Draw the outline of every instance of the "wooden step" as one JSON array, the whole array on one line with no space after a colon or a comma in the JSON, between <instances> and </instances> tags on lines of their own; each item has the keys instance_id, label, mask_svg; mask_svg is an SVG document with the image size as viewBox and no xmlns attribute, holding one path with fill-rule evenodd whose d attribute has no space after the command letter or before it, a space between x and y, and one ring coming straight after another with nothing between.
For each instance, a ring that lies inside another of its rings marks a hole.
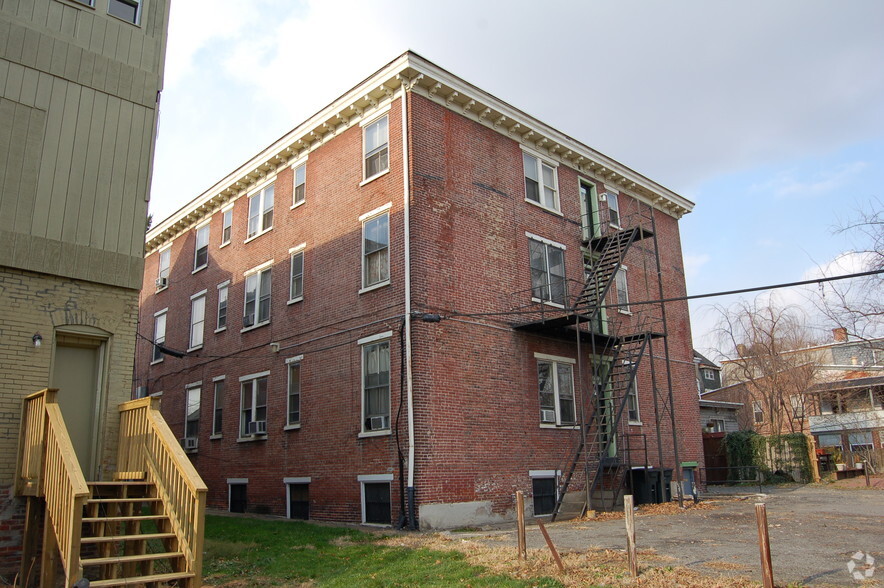
<instances>
[{"instance_id":1,"label":"wooden step","mask_svg":"<svg viewBox=\"0 0 884 588\"><path fill-rule=\"evenodd\" d=\"M83 537L80 542L84 544L99 543L104 543L120 541L133 541L140 540L163 539L172 539L177 536L173 533L154 533L150 534L118 535L95 537Z\"/></svg>"},{"instance_id":2,"label":"wooden step","mask_svg":"<svg viewBox=\"0 0 884 588\"><path fill-rule=\"evenodd\" d=\"M90 581L89 588L102 587L129 586L143 585L154 582L167 582L194 577L194 574L189 572L174 572L170 573L156 574L145 576Z\"/></svg>"},{"instance_id":3,"label":"wooden step","mask_svg":"<svg viewBox=\"0 0 884 588\"><path fill-rule=\"evenodd\" d=\"M87 486L92 487L113 487L136 486L144 486L151 485L151 482L140 480L141 481L124 480L119 481L97 481L87 482Z\"/></svg>"},{"instance_id":4,"label":"wooden step","mask_svg":"<svg viewBox=\"0 0 884 588\"><path fill-rule=\"evenodd\" d=\"M112 522L146 521L168 519L167 515L159 514L154 514L152 515L113 516L85 517L82 518L82 522L87 523Z\"/></svg>"},{"instance_id":5,"label":"wooden step","mask_svg":"<svg viewBox=\"0 0 884 588\"><path fill-rule=\"evenodd\" d=\"M83 567L103 565L119 563L132 563L163 559L171 559L184 557L184 553L179 551L174 552L168 552L150 553L135 555L114 556L93 558L81 559L80 562Z\"/></svg>"},{"instance_id":6,"label":"wooden step","mask_svg":"<svg viewBox=\"0 0 884 588\"><path fill-rule=\"evenodd\" d=\"M86 504L91 504L96 503L100 504L121 503L148 502L158 502L162 499L158 497L128 497L124 498L91 498L87 499Z\"/></svg>"}]
</instances>

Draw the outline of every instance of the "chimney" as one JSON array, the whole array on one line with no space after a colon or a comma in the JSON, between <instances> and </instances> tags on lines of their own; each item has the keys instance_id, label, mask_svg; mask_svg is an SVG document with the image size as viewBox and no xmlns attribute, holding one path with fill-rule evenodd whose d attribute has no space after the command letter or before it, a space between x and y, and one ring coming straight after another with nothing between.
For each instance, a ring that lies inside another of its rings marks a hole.
<instances>
[{"instance_id":1,"label":"chimney","mask_svg":"<svg viewBox=\"0 0 884 588\"><path fill-rule=\"evenodd\" d=\"M845 342L848 340L848 336L847 329L843 327L839 327L832 330L833 336L835 342Z\"/></svg>"}]
</instances>

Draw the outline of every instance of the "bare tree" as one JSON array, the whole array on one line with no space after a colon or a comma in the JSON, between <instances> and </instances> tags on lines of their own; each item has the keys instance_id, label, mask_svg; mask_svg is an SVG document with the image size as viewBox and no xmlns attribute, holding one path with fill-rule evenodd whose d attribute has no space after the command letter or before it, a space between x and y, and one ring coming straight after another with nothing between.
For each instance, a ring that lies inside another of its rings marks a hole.
<instances>
[{"instance_id":1,"label":"bare tree","mask_svg":"<svg viewBox=\"0 0 884 588\"><path fill-rule=\"evenodd\" d=\"M725 386L737 385L750 422L741 423L746 429L758 421L752 418L756 405L763 413L764 429L771 434L780 434L788 432L806 432L810 398L803 393L814 383L819 363L818 355L810 348L818 343L807 324L803 311L795 306L779 306L774 301L757 298L753 302L741 301L729 307L716 307L720 315L717 331L720 346L717 352L728 360L724 363Z\"/></svg>"}]
</instances>

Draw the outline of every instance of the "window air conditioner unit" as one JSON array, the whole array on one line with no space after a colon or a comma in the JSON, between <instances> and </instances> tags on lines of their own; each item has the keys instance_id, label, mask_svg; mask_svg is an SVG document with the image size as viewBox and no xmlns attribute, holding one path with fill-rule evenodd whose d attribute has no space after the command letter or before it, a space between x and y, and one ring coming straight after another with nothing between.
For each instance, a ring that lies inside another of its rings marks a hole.
<instances>
[{"instance_id":1,"label":"window air conditioner unit","mask_svg":"<svg viewBox=\"0 0 884 588\"><path fill-rule=\"evenodd\" d=\"M185 450L196 450L198 447L198 438L194 437L186 437L182 439L181 438L182 446Z\"/></svg>"},{"instance_id":2,"label":"window air conditioner unit","mask_svg":"<svg viewBox=\"0 0 884 588\"><path fill-rule=\"evenodd\" d=\"M266 421L251 421L248 425L248 433L251 435L266 435L267 431L266 426Z\"/></svg>"},{"instance_id":3,"label":"window air conditioner unit","mask_svg":"<svg viewBox=\"0 0 884 588\"><path fill-rule=\"evenodd\" d=\"M543 409L541 411L541 421L544 422L555 423L556 421L555 410Z\"/></svg>"},{"instance_id":4,"label":"window air conditioner unit","mask_svg":"<svg viewBox=\"0 0 884 588\"><path fill-rule=\"evenodd\" d=\"M369 430L373 431L380 430L389 429L388 416L380 416L378 417L371 417L369 420Z\"/></svg>"},{"instance_id":5,"label":"window air conditioner unit","mask_svg":"<svg viewBox=\"0 0 884 588\"><path fill-rule=\"evenodd\" d=\"M157 289L159 289L164 288L168 286L168 277L160 277L155 280L155 282Z\"/></svg>"}]
</instances>

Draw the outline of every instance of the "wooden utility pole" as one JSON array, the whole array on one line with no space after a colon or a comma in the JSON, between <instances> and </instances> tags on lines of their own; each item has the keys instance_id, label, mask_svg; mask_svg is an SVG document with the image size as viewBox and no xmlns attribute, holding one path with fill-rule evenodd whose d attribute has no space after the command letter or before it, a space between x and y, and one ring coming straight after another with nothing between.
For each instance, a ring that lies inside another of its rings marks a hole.
<instances>
[{"instance_id":1,"label":"wooden utility pole","mask_svg":"<svg viewBox=\"0 0 884 588\"><path fill-rule=\"evenodd\" d=\"M763 584L764 588L774 588L774 584L771 557L766 509L765 503L755 503L756 519L759 539L760 555L762 568Z\"/></svg>"},{"instance_id":2,"label":"wooden utility pole","mask_svg":"<svg viewBox=\"0 0 884 588\"><path fill-rule=\"evenodd\" d=\"M627 538L627 550L630 573L634 578L638 576L638 570L636 553L634 517L633 495L624 495L624 506L625 522Z\"/></svg>"},{"instance_id":3,"label":"wooden utility pole","mask_svg":"<svg viewBox=\"0 0 884 588\"><path fill-rule=\"evenodd\" d=\"M812 435L805 435L806 439L807 439L808 455L811 467L812 482L816 483L820 483L819 463L816 451L816 446L814 438Z\"/></svg>"},{"instance_id":4,"label":"wooden utility pole","mask_svg":"<svg viewBox=\"0 0 884 588\"><path fill-rule=\"evenodd\" d=\"M516 498L517 520L518 559L526 559L526 531L525 524L524 501L523 491L516 491Z\"/></svg>"}]
</instances>

